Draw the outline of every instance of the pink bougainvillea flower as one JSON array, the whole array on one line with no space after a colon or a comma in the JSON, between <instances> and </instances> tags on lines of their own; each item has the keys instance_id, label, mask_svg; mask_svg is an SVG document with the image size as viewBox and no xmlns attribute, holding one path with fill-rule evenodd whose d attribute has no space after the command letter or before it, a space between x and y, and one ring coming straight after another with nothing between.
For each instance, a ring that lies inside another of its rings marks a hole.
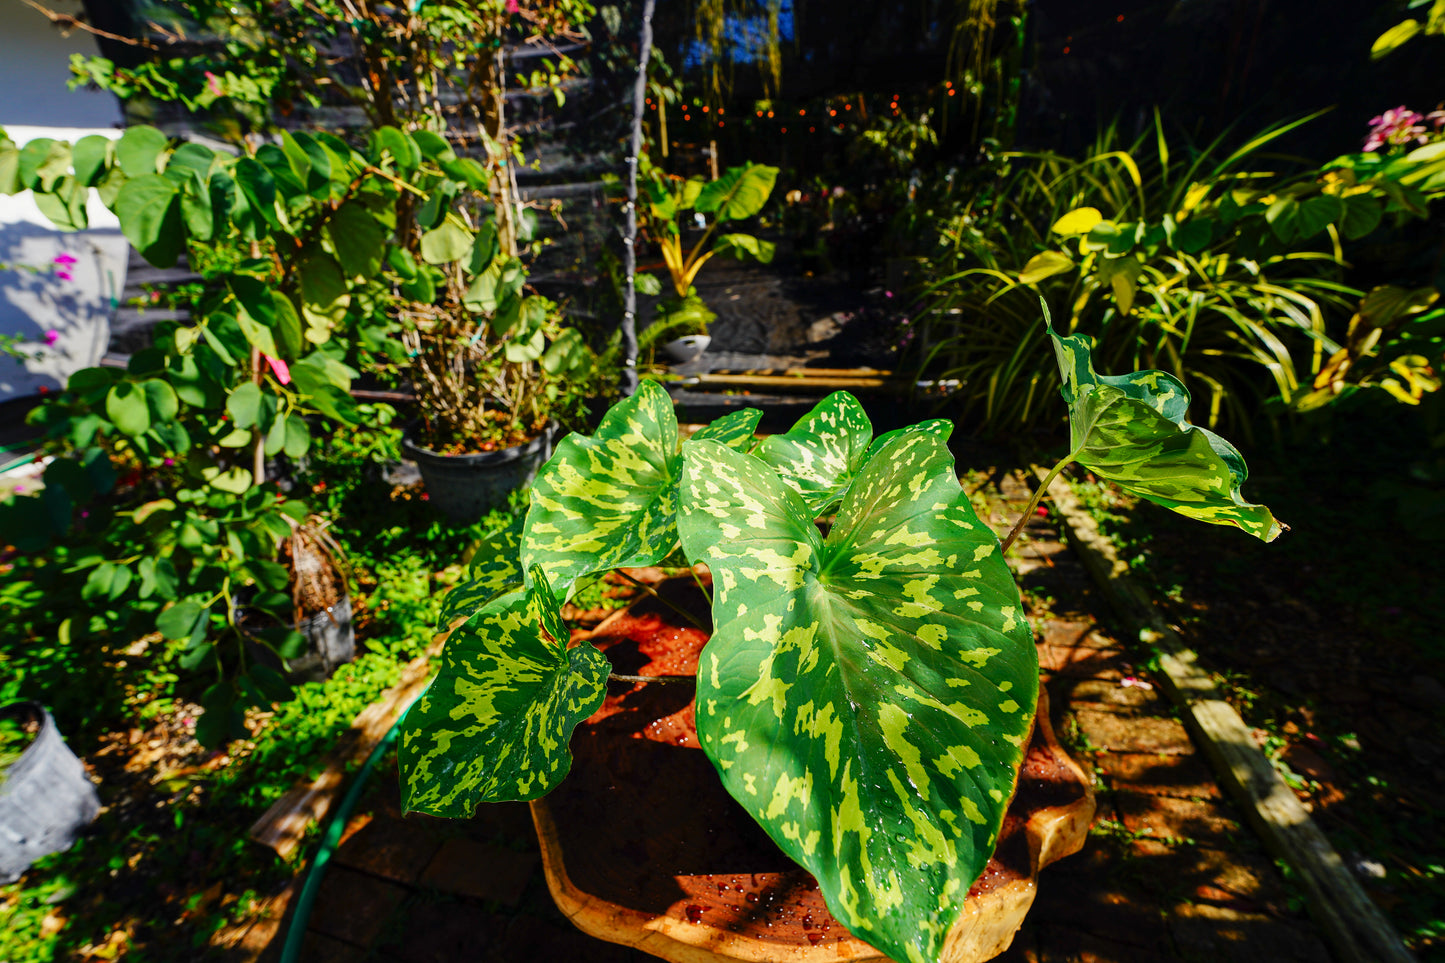
<instances>
[{"instance_id":1,"label":"pink bougainvillea flower","mask_svg":"<svg viewBox=\"0 0 1445 963\"><path fill-rule=\"evenodd\" d=\"M59 332L53 329L46 331L43 337L43 340L46 346L52 346L56 344L60 337Z\"/></svg>"},{"instance_id":2,"label":"pink bougainvillea flower","mask_svg":"<svg viewBox=\"0 0 1445 963\"><path fill-rule=\"evenodd\" d=\"M1400 107L1388 110L1370 120L1371 129L1363 147L1364 152L1373 152L1383 147L1402 146L1412 142L1427 143L1428 133L1422 122L1426 118L1402 105Z\"/></svg>"},{"instance_id":3,"label":"pink bougainvillea flower","mask_svg":"<svg viewBox=\"0 0 1445 963\"><path fill-rule=\"evenodd\" d=\"M223 90L220 79L218 76L208 70L205 74L207 88L212 95L219 97L223 95Z\"/></svg>"},{"instance_id":4,"label":"pink bougainvillea flower","mask_svg":"<svg viewBox=\"0 0 1445 963\"><path fill-rule=\"evenodd\" d=\"M506 9L508 13L515 14L520 12L520 7L519 0L507 0Z\"/></svg>"},{"instance_id":5,"label":"pink bougainvillea flower","mask_svg":"<svg viewBox=\"0 0 1445 963\"><path fill-rule=\"evenodd\" d=\"M77 263L78 259L67 253L60 253L53 259L53 263L64 267L68 267Z\"/></svg>"},{"instance_id":6,"label":"pink bougainvillea flower","mask_svg":"<svg viewBox=\"0 0 1445 963\"><path fill-rule=\"evenodd\" d=\"M164 457L163 460L163 467L170 467L175 464L175 460L170 457Z\"/></svg>"},{"instance_id":7,"label":"pink bougainvillea flower","mask_svg":"<svg viewBox=\"0 0 1445 963\"><path fill-rule=\"evenodd\" d=\"M286 385L290 383L291 379L287 363L280 359L273 358L268 355L263 355L263 357L270 367L275 376L282 385Z\"/></svg>"}]
</instances>

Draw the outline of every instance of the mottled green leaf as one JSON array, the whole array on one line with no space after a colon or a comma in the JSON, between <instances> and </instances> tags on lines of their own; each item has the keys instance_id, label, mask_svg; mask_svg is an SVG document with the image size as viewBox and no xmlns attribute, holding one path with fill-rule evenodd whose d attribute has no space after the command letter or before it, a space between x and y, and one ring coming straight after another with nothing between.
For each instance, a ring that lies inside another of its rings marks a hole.
<instances>
[{"instance_id":1,"label":"mottled green leaf","mask_svg":"<svg viewBox=\"0 0 1445 963\"><path fill-rule=\"evenodd\" d=\"M762 410L751 408L746 408L727 414L698 430L692 437L696 439L711 439L741 451L749 451L753 445L755 432L762 416Z\"/></svg>"},{"instance_id":2,"label":"mottled green leaf","mask_svg":"<svg viewBox=\"0 0 1445 963\"><path fill-rule=\"evenodd\" d=\"M576 579L589 573L619 567L657 564L676 544L675 504L680 462L676 416L668 393L653 381L643 381L636 394L618 403L604 417L595 436L572 434L563 439L534 482L522 546L524 569L540 564L560 597L567 598Z\"/></svg>"},{"instance_id":3,"label":"mottled green leaf","mask_svg":"<svg viewBox=\"0 0 1445 963\"><path fill-rule=\"evenodd\" d=\"M862 464L872 437L871 423L858 400L847 392L840 391L827 396L785 434L766 437L753 453L777 471L780 476L797 491L815 514L821 513L841 496Z\"/></svg>"},{"instance_id":4,"label":"mottled green leaf","mask_svg":"<svg viewBox=\"0 0 1445 963\"><path fill-rule=\"evenodd\" d=\"M1062 395L1070 407L1072 457L1094 473L1135 494L1187 516L1215 524L1233 525L1267 542L1278 536L1283 528L1266 507L1246 502L1240 492L1248 473L1241 453L1222 437L1185 421L1191 396L1180 380L1162 371L1148 370L1121 376L1097 375L1092 368L1089 339L1082 335L1060 337L1048 327L1063 378Z\"/></svg>"},{"instance_id":5,"label":"mottled green leaf","mask_svg":"<svg viewBox=\"0 0 1445 963\"><path fill-rule=\"evenodd\" d=\"M479 543L470 563L467 581L459 583L445 595L437 624L437 631L446 631L460 619L469 619L499 594L521 587L523 581L520 557L525 515L517 514L509 525L490 534Z\"/></svg>"},{"instance_id":6,"label":"mottled green leaf","mask_svg":"<svg viewBox=\"0 0 1445 963\"><path fill-rule=\"evenodd\" d=\"M992 855L1033 720L1038 684L1037 654L1019 595L991 529L977 519L958 483L947 447L932 430L898 434L857 476L826 539L814 527L812 511L791 487L759 461L707 440L685 443L679 526L688 556L708 563L714 576L714 634L701 656L696 703L699 735L725 786L786 853L816 876L830 909L852 932L897 960L936 960L968 889Z\"/></svg>"},{"instance_id":7,"label":"mottled green leaf","mask_svg":"<svg viewBox=\"0 0 1445 963\"><path fill-rule=\"evenodd\" d=\"M399 758L407 810L452 817L470 817L479 803L536 799L546 794L564 778L571 765L569 742L573 729L601 705L610 668L606 658L587 642L567 650L567 632L556 601L540 572L535 572L530 588L500 596L449 637L438 676L408 715L401 731Z\"/></svg>"},{"instance_id":8,"label":"mottled green leaf","mask_svg":"<svg viewBox=\"0 0 1445 963\"><path fill-rule=\"evenodd\" d=\"M932 434L945 443L950 439L953 428L953 423L946 419L932 419L923 422L886 432L875 439L869 447L865 456L864 462L870 461L874 456L897 437L907 434L921 432Z\"/></svg>"}]
</instances>

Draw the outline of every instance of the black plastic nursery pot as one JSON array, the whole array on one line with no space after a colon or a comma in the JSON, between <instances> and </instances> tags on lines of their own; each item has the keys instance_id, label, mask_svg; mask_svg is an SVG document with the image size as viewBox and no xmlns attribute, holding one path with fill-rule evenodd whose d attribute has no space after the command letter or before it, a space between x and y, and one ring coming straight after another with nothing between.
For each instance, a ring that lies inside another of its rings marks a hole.
<instances>
[{"instance_id":1,"label":"black plastic nursery pot","mask_svg":"<svg viewBox=\"0 0 1445 963\"><path fill-rule=\"evenodd\" d=\"M551 457L555 425L548 425L541 435L522 445L498 451L461 455L442 454L420 446L409 438L403 440L402 447L404 455L417 463L431 503L456 524L470 524L494 509L505 505L511 493L530 483L540 468Z\"/></svg>"},{"instance_id":2,"label":"black plastic nursery pot","mask_svg":"<svg viewBox=\"0 0 1445 963\"><path fill-rule=\"evenodd\" d=\"M344 595L335 604L316 614L298 621L296 628L309 640L306 654L287 662L288 676L294 681L320 681L330 677L339 666L351 662L355 656L355 635L352 619L352 610L349 595Z\"/></svg>"},{"instance_id":3,"label":"black plastic nursery pot","mask_svg":"<svg viewBox=\"0 0 1445 963\"><path fill-rule=\"evenodd\" d=\"M0 774L0 884L14 882L33 862L45 856L71 847L80 829L94 819L100 808L99 797L79 758L68 748L47 708L33 702L18 702L0 709L0 715L27 717L38 724L38 732L19 758Z\"/></svg>"},{"instance_id":4,"label":"black plastic nursery pot","mask_svg":"<svg viewBox=\"0 0 1445 963\"><path fill-rule=\"evenodd\" d=\"M248 642L248 650L252 659L286 675L287 680L293 684L328 679L340 666L352 662L356 654L350 595L343 595L336 603L317 613L298 619L294 628L306 638L306 648L300 655L283 661L273 650L255 641ZM254 631L259 630L268 620L261 618L255 611L242 608L237 617Z\"/></svg>"}]
</instances>

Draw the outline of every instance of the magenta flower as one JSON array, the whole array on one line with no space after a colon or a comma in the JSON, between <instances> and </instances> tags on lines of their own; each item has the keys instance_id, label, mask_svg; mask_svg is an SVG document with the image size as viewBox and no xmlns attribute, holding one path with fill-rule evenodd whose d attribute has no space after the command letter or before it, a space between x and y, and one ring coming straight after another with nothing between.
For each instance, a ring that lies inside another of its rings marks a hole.
<instances>
[{"instance_id":1,"label":"magenta flower","mask_svg":"<svg viewBox=\"0 0 1445 963\"><path fill-rule=\"evenodd\" d=\"M67 253L60 253L53 260L54 264L67 268L77 263L77 258Z\"/></svg>"},{"instance_id":2,"label":"magenta flower","mask_svg":"<svg viewBox=\"0 0 1445 963\"><path fill-rule=\"evenodd\" d=\"M520 12L520 5L518 0L507 0L506 7L506 11L511 14L515 14Z\"/></svg>"},{"instance_id":3,"label":"magenta flower","mask_svg":"<svg viewBox=\"0 0 1445 963\"><path fill-rule=\"evenodd\" d=\"M60 279L68 282L73 281L73 266L78 263L75 257L67 253L61 253L54 258L52 263L55 267L55 275Z\"/></svg>"},{"instance_id":4,"label":"magenta flower","mask_svg":"<svg viewBox=\"0 0 1445 963\"><path fill-rule=\"evenodd\" d=\"M223 95L223 90L220 79L218 76L211 72L207 71L204 75L206 79L206 85L209 92L214 96L219 97Z\"/></svg>"},{"instance_id":5,"label":"magenta flower","mask_svg":"<svg viewBox=\"0 0 1445 963\"><path fill-rule=\"evenodd\" d=\"M43 340L46 346L54 346L58 341L60 336L58 331L52 329L46 331L43 337Z\"/></svg>"},{"instance_id":6,"label":"magenta flower","mask_svg":"<svg viewBox=\"0 0 1445 963\"><path fill-rule=\"evenodd\" d=\"M1372 152L1384 147L1402 146L1414 142L1425 144L1428 140L1428 133L1422 122L1427 118L1403 106L1388 110L1370 120L1371 129L1363 147L1364 152Z\"/></svg>"},{"instance_id":7,"label":"magenta flower","mask_svg":"<svg viewBox=\"0 0 1445 963\"><path fill-rule=\"evenodd\" d=\"M291 379L287 363L280 359L273 358L268 355L261 355L269 365L275 376L282 385L286 385L290 383Z\"/></svg>"},{"instance_id":8,"label":"magenta flower","mask_svg":"<svg viewBox=\"0 0 1445 963\"><path fill-rule=\"evenodd\" d=\"M164 457L163 460L163 467L170 467L175 464L175 460L170 457Z\"/></svg>"}]
</instances>

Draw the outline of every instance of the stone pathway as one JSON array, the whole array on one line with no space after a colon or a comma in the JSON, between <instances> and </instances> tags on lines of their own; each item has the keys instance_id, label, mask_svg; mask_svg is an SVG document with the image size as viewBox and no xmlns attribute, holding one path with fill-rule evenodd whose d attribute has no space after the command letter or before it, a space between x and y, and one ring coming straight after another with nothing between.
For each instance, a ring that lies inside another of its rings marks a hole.
<instances>
[{"instance_id":1,"label":"stone pathway","mask_svg":"<svg viewBox=\"0 0 1445 963\"><path fill-rule=\"evenodd\" d=\"M1111 634L1102 605L1087 575L1040 517L1013 551L1020 579L1031 598L1051 600L1030 614L1038 636L1041 667L1061 741L1098 779L1098 814L1086 849L1044 871L1035 906L1002 963L1331 963L1328 952L1290 895L1281 874L1222 794L1172 709L1153 686L1137 652ZM640 963L653 957L580 934L553 906L541 869L527 806L519 804L485 806L474 821L457 822L400 814L395 765L379 770L331 865L309 921L302 963L529 963L533 961ZM289 919L259 924L243 943L259 950L263 961L277 960ZM1019 510L1028 493L1016 479L1005 477L1000 496L982 497L1000 525Z\"/></svg>"}]
</instances>

